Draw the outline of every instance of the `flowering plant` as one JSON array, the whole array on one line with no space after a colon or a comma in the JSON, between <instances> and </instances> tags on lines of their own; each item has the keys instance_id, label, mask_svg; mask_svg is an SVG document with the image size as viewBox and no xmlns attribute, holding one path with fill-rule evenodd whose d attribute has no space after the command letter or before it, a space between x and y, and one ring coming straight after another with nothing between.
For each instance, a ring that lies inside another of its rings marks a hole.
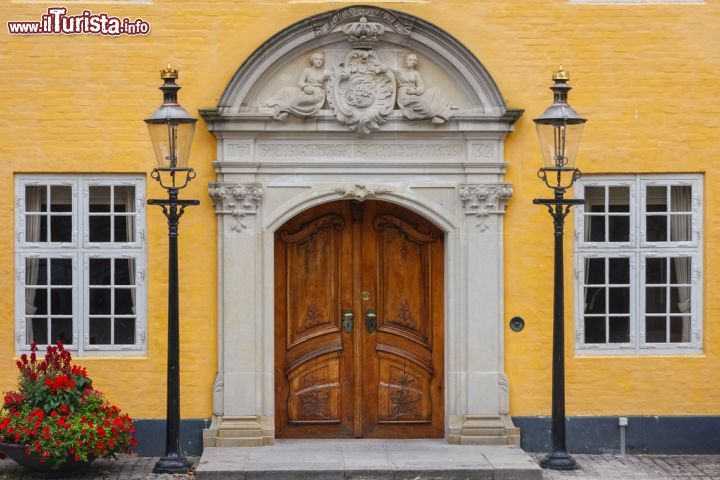
<instances>
[{"instance_id":1,"label":"flowering plant","mask_svg":"<svg viewBox=\"0 0 720 480\"><path fill-rule=\"evenodd\" d=\"M129 452L130 447L137 444L132 435L134 431L131 418L106 401L102 394L93 388L85 368L72 364L70 352L59 341L56 346L48 346L45 358L39 362L36 353L37 347L33 342L29 357L24 353L16 363L19 370L18 390L5 392L3 405L0 411L0 442L26 445L26 454L35 454L54 468L58 468L69 458L86 463L97 457L110 457L119 452Z\"/></svg>"}]
</instances>

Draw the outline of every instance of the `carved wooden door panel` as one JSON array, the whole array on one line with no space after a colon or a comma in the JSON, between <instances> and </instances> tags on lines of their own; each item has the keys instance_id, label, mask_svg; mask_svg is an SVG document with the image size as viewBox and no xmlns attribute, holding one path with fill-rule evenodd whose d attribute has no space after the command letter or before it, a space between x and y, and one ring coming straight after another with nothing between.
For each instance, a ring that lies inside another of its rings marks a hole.
<instances>
[{"instance_id":1,"label":"carved wooden door panel","mask_svg":"<svg viewBox=\"0 0 720 480\"><path fill-rule=\"evenodd\" d=\"M443 276L444 251L442 232L424 219L400 207L382 202L336 202L316 207L292 219L275 234L275 322L276 436L281 437L371 437L402 438L441 437L444 431L443 378Z\"/></svg>"},{"instance_id":2,"label":"carved wooden door panel","mask_svg":"<svg viewBox=\"0 0 720 480\"><path fill-rule=\"evenodd\" d=\"M279 230L275 238L275 329L276 433L278 437L344 437L353 435L353 388L354 368L352 331L347 332L342 329L342 309L352 308L353 279L352 260L353 240L349 204L344 202L319 206L295 217Z\"/></svg>"},{"instance_id":3,"label":"carved wooden door panel","mask_svg":"<svg viewBox=\"0 0 720 480\"><path fill-rule=\"evenodd\" d=\"M362 302L362 317L367 320L369 310L375 310L375 331L371 320L363 326L363 404L367 406L363 415L363 434L367 437L402 438L443 437L444 430L443 373L444 250L442 232L426 220L398 206L382 202L365 202L363 217L362 290L369 299Z\"/></svg>"}]
</instances>

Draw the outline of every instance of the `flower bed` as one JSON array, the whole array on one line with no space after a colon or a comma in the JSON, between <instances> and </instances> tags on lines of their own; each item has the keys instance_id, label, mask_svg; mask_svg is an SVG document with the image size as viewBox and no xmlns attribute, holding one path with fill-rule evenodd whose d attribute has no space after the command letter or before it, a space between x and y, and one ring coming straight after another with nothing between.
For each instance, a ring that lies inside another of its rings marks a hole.
<instances>
[{"instance_id":1,"label":"flower bed","mask_svg":"<svg viewBox=\"0 0 720 480\"><path fill-rule=\"evenodd\" d=\"M59 341L57 346L49 346L44 359L40 362L36 356L37 348L33 343L30 356L23 354L17 364L19 371L18 390L6 392L0 415L0 441L9 444L25 445L25 454L39 457L40 461L56 470L67 463L89 462L98 457L112 457L115 453L128 452L132 446L137 444L132 435L133 427L131 418L116 407L108 403L100 392L94 389L85 368L72 364L71 354Z\"/></svg>"}]
</instances>

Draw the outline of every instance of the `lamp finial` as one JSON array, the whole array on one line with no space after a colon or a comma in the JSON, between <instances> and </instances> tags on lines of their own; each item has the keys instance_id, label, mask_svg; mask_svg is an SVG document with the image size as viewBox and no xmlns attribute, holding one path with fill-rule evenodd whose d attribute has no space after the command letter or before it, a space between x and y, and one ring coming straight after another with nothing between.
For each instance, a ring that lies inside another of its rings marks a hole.
<instances>
[{"instance_id":1,"label":"lamp finial","mask_svg":"<svg viewBox=\"0 0 720 480\"><path fill-rule=\"evenodd\" d=\"M168 64L167 68L161 70L161 79L165 80L166 79L177 79L178 77L178 72L177 70L172 68L170 64Z\"/></svg>"},{"instance_id":2,"label":"lamp finial","mask_svg":"<svg viewBox=\"0 0 720 480\"><path fill-rule=\"evenodd\" d=\"M570 78L569 72L565 71L563 67L561 63L558 70L553 71L552 81L568 81Z\"/></svg>"}]
</instances>

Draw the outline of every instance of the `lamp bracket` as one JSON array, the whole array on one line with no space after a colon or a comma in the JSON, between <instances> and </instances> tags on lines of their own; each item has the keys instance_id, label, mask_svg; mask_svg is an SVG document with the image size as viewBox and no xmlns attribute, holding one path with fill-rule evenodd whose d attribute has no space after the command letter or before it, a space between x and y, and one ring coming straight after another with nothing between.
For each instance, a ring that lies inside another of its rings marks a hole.
<instances>
[{"instance_id":1,"label":"lamp bracket","mask_svg":"<svg viewBox=\"0 0 720 480\"><path fill-rule=\"evenodd\" d=\"M187 168L171 167L169 168L164 167L160 168L154 168L150 176L159 183L165 189L175 189L177 190L185 188L191 180L192 180L197 176L193 168ZM163 182L162 175L163 173L167 173L171 179L171 183L168 185ZM179 173L185 173L185 177L181 183L176 181L176 175Z\"/></svg>"}]
</instances>

